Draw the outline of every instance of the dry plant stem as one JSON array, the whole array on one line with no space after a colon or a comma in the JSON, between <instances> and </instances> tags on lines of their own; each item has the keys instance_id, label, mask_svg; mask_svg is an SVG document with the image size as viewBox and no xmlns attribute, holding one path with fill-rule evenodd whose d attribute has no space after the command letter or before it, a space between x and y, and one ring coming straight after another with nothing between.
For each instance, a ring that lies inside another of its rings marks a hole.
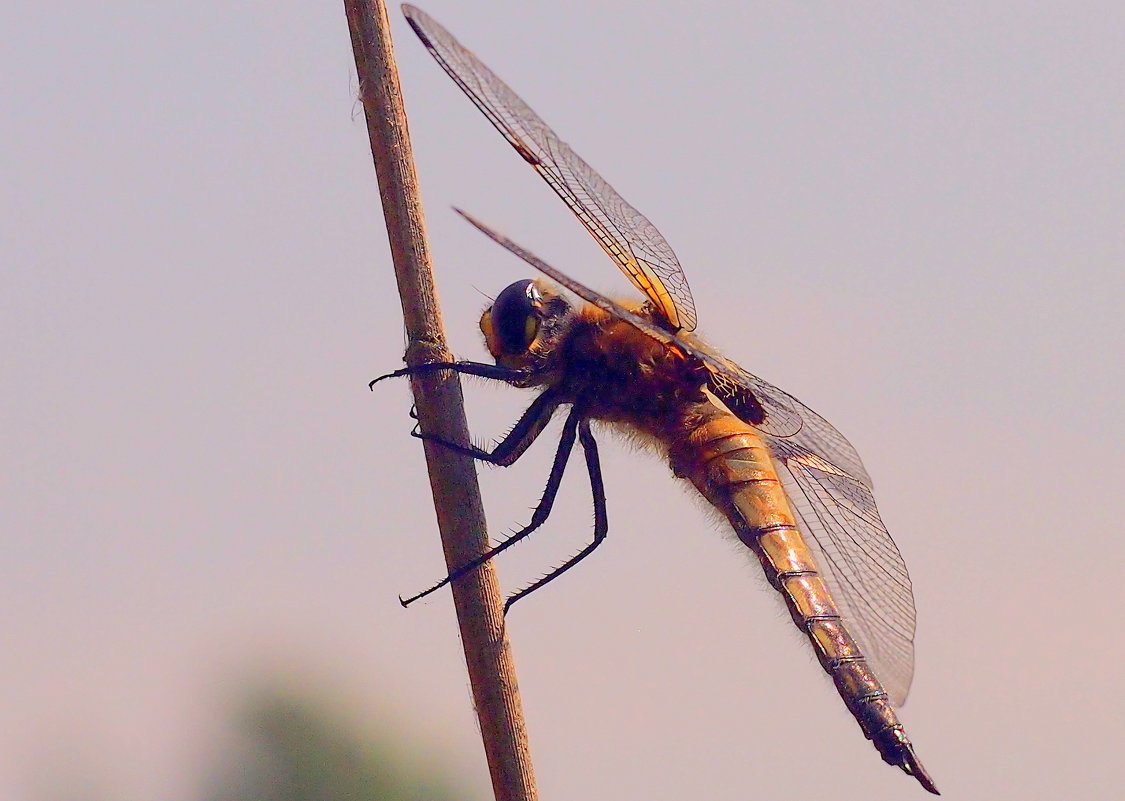
<instances>
[{"instance_id":1,"label":"dry plant stem","mask_svg":"<svg viewBox=\"0 0 1125 801\"><path fill-rule=\"evenodd\" d=\"M344 0L372 150L408 338L407 364L451 360L446 347L431 271L423 219L385 5L381 0ZM493 565L488 563L452 583L452 592L483 741L497 801L535 801L537 795L513 662L505 632L500 591ZM447 567L452 571L489 547L473 459L431 442L423 443ZM469 441L458 376L450 373L413 377L412 385L421 431L456 443Z\"/></svg>"}]
</instances>

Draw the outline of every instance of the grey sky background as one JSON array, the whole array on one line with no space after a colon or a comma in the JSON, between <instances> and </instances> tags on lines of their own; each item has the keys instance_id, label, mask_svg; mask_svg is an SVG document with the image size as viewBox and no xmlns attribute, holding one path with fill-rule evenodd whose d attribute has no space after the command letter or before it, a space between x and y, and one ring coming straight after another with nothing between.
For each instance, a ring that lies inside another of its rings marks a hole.
<instances>
[{"instance_id":1,"label":"grey sky background","mask_svg":"<svg viewBox=\"0 0 1125 801\"><path fill-rule=\"evenodd\" d=\"M337 692L359 720L397 720L485 798L488 785L448 595L403 611L396 600L443 573L420 447L410 438L406 384L367 391L366 380L400 365L403 334L341 3L6 3L0 11L0 341L4 342L0 418L0 797L22 801L52 798L191 799L225 735L224 708L243 683L275 673ZM434 0L422 6L475 50L665 234L689 272L705 336L749 369L791 391L833 421L857 446L875 480L880 508L911 568L919 613L916 680L902 719L947 798L1108 798L1120 786L1122 609L1125 358L1125 8L1115 3L457 2ZM609 542L580 569L515 608L509 622L543 798L922 799L922 789L882 761L859 732L757 567L656 459L602 436L611 528ZM615 292L629 287L564 208L439 70L392 7L399 59L448 330L459 355L483 358L475 321L490 296L527 271L449 211L463 206L581 280ZM499 565L504 586L515 590L583 545L592 516L577 468L550 525ZM514 468L481 472L493 533L515 528L538 498L551 456L550 437ZM500 435L531 396L478 382L466 385L474 433Z\"/></svg>"}]
</instances>

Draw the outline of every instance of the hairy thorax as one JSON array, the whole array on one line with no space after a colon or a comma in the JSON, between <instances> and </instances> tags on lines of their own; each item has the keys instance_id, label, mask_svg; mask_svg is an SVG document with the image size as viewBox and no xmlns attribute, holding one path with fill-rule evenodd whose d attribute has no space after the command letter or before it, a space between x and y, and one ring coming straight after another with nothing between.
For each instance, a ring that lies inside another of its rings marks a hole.
<instances>
[{"instance_id":1,"label":"hairy thorax","mask_svg":"<svg viewBox=\"0 0 1125 801\"><path fill-rule=\"evenodd\" d=\"M587 307L578 314L570 333L561 349L557 388L567 400L582 406L592 418L628 426L668 444L696 416L693 410L700 404L710 404L703 390L708 375L703 367L680 352L646 336L630 325L591 307Z\"/></svg>"}]
</instances>

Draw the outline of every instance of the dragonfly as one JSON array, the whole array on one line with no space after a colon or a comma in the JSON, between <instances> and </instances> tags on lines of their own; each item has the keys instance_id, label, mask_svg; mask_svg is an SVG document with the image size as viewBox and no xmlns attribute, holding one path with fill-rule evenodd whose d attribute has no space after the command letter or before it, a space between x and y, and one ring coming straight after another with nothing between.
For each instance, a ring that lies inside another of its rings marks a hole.
<instances>
[{"instance_id":1,"label":"dragonfly","mask_svg":"<svg viewBox=\"0 0 1125 801\"><path fill-rule=\"evenodd\" d=\"M526 452L558 410L569 407L543 497L527 526L403 604L431 594L529 535L547 520L576 440L582 445L593 496L594 524L591 542L552 572L508 598L506 607L574 567L604 541L608 528L605 493L592 420L615 425L654 443L666 457L675 476L690 483L726 517L738 538L758 559L769 583L781 594L795 624L804 632L847 707L885 762L903 769L931 793L939 794L896 714L911 688L914 660L915 609L908 568L876 509L870 477L853 445L826 420L790 394L743 369L696 336L697 313L685 274L672 248L658 230L564 142L516 93L443 27L415 6L403 5L405 17L430 54L517 152L552 188L645 298L622 304L588 288L465 212L460 212L473 226L549 278L519 280L501 291L481 316L480 327L494 364L469 361L435 362L397 370L375 380L448 370L541 391L506 436L490 450L446 441L444 445L494 465L510 466ZM581 300L574 304L563 288Z\"/></svg>"}]
</instances>

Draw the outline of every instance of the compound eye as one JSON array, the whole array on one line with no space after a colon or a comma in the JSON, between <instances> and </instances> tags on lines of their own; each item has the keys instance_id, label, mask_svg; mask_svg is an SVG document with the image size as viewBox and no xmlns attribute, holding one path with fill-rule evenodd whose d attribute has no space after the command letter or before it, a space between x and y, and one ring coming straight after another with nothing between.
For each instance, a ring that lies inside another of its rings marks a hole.
<instances>
[{"instance_id":1,"label":"compound eye","mask_svg":"<svg viewBox=\"0 0 1125 801\"><path fill-rule=\"evenodd\" d=\"M490 316L492 334L501 353L509 355L525 354L539 331L539 310L542 306L543 298L538 288L532 280L524 279L508 286L498 295L491 308Z\"/></svg>"}]
</instances>

